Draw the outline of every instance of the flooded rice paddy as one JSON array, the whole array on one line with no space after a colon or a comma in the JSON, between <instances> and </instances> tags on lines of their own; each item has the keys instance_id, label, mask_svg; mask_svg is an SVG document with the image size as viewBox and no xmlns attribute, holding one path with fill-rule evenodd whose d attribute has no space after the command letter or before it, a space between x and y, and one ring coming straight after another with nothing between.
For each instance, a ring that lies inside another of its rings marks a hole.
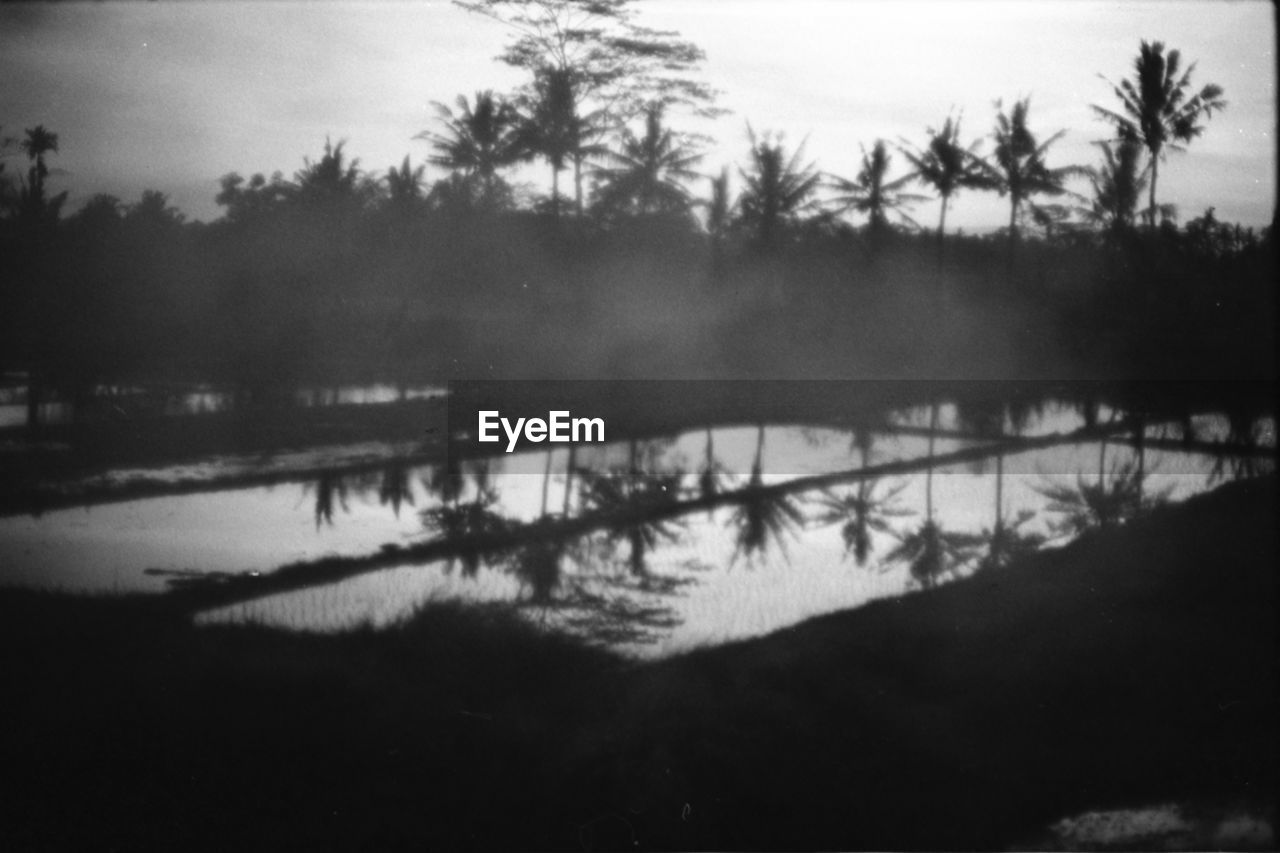
<instances>
[{"instance_id":1,"label":"flooded rice paddy","mask_svg":"<svg viewBox=\"0 0 1280 853\"><path fill-rule=\"evenodd\" d=\"M978 444L961 434L956 409L942 405L933 424L928 407L895 413L886 429L871 432L790 426L739 426L685 432L662 440L579 448L561 449L466 461L455 467L398 464L394 452L385 466L355 473L325 474L324 460L357 458L383 449L330 448L316 455L307 480L137 500L0 519L0 584L89 592L161 592L175 581L254 573L335 556L355 558L444 537L472 507L490 524L531 527L543 519L571 519L648 500L662 504L790 483L813 477L936 457L941 463L873 480L857 479L779 493L774 500L736 502L662 514L660 519L589 529L564 541L540 572L512 553L466 554L376 570L329 585L279 594L205 611L201 620L247 620L317 630L397 620L427 601L446 599L524 601L531 618L589 633L646 657L766 633L797 621L972 573L989 553L1000 501L1001 528L1018 542L1050 548L1069 539L1072 518L1061 494L1103 482L1117 487L1142 464L1145 500L1184 500L1234 473L1220 456L1172 449L1160 427L1148 427L1149 444L1142 456L1122 441L1071 443L947 464L946 457ZM1063 436L1085 425L1074 408L1047 406L1020 429L1021 438ZM242 475L244 466L305 466L306 459L209 460L167 471L174 477ZM919 569L919 532L930 517L950 545L932 574ZM1200 442L1224 441L1230 429L1227 419L1207 414L1193 421ZM1270 421L1253 426L1264 442L1274 444L1274 426ZM100 475L126 483L139 473L121 470Z\"/></svg>"}]
</instances>

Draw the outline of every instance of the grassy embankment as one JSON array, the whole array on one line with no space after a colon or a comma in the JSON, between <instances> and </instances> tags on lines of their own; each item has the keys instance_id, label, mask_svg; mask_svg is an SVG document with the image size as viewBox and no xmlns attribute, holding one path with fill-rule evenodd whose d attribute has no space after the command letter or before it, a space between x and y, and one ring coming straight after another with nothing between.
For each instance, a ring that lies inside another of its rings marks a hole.
<instances>
[{"instance_id":1,"label":"grassy embankment","mask_svg":"<svg viewBox=\"0 0 1280 853\"><path fill-rule=\"evenodd\" d=\"M154 600L82 599L21 592L0 595L3 670L9 689L0 752L9 790L2 848L493 848L616 849L993 848L1027 837L1056 818L1089 808L1175 801L1269 803L1279 788L1276 757L1275 482L1271 479L1236 485L1016 565L921 594L815 619L773 635L641 666L537 631L505 611L433 606L393 630L316 637L257 628L192 628Z\"/></svg>"}]
</instances>

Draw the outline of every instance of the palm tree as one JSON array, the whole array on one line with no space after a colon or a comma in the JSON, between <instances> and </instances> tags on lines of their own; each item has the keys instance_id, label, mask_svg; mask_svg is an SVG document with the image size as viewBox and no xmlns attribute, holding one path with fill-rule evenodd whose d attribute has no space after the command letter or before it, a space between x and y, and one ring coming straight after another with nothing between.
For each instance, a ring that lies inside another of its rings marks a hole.
<instances>
[{"instance_id":1,"label":"palm tree","mask_svg":"<svg viewBox=\"0 0 1280 853\"><path fill-rule=\"evenodd\" d=\"M27 155L32 164L30 175L30 184L32 191L38 194L42 193L44 180L49 173L45 160L44 155L48 153L56 153L58 149L58 134L48 131L42 124L35 127L26 129L25 136L19 143L20 150Z\"/></svg>"},{"instance_id":2,"label":"palm tree","mask_svg":"<svg viewBox=\"0 0 1280 853\"><path fill-rule=\"evenodd\" d=\"M425 164L420 164L415 168L411 167L409 156L407 154L399 167L390 167L385 179L387 186L389 203L393 208L403 210L412 208L423 199L423 186L425 171Z\"/></svg>"},{"instance_id":3,"label":"palm tree","mask_svg":"<svg viewBox=\"0 0 1280 853\"><path fill-rule=\"evenodd\" d=\"M1140 143L1133 141L1123 141L1115 144L1104 142L1096 143L1103 152L1103 161L1100 167L1089 170L1088 176L1093 190L1093 198L1089 218L1102 225L1112 234L1131 228L1139 199L1149 180L1150 164L1140 171L1138 166L1142 148Z\"/></svg>"},{"instance_id":4,"label":"palm tree","mask_svg":"<svg viewBox=\"0 0 1280 853\"><path fill-rule=\"evenodd\" d=\"M483 200L491 203L497 196L498 170L514 163L521 158L518 114L513 106L495 95L491 90L475 92L473 102L469 103L465 95L459 95L455 101L457 112L440 102L434 103L438 121L445 127L443 132L424 131L415 137L429 142L436 153L429 158L430 162L450 170L462 172L467 179L479 182Z\"/></svg>"},{"instance_id":5,"label":"palm tree","mask_svg":"<svg viewBox=\"0 0 1280 853\"><path fill-rule=\"evenodd\" d=\"M671 129L661 126L661 106L653 105L645 113L645 134L638 137L627 128L623 133L620 151L607 153L606 159L614 165L596 170L602 181L597 202L604 210L635 213L641 215L658 213L675 214L687 212L691 205L691 198L682 183L699 177L692 167L703 158L679 139Z\"/></svg>"},{"instance_id":6,"label":"palm tree","mask_svg":"<svg viewBox=\"0 0 1280 853\"><path fill-rule=\"evenodd\" d=\"M20 187L18 200L19 212L23 219L31 223L56 223L59 211L67 196L65 192L53 199L47 199L45 193L45 180L49 174L44 155L58 152L58 134L48 131L42 124L25 130L25 136L19 143L20 150L26 154L31 164L26 181Z\"/></svg>"},{"instance_id":7,"label":"palm tree","mask_svg":"<svg viewBox=\"0 0 1280 853\"><path fill-rule=\"evenodd\" d=\"M603 113L599 111L584 115L580 113L577 81L573 69L549 67L539 70L536 75L531 95L525 98L525 112L518 137L520 149L527 156L536 154L544 157L552 168L552 210L558 217L560 209L559 174L571 163L574 169L575 205L578 216L582 213L582 169L588 156L603 153L604 149L593 143L604 131Z\"/></svg>"},{"instance_id":8,"label":"palm tree","mask_svg":"<svg viewBox=\"0 0 1280 853\"><path fill-rule=\"evenodd\" d=\"M1222 87L1215 84L1207 85L1192 95L1190 78L1195 68L1194 62L1179 76L1181 57L1178 50L1170 50L1166 56L1163 43L1143 41L1134 63L1135 77L1118 85L1108 82L1121 104L1121 111L1116 111L1093 105L1093 109L1098 116L1115 124L1120 142L1139 142L1150 154L1151 177L1149 187L1148 223L1153 229L1156 222L1156 192L1159 162L1165 157L1166 149L1185 150L1177 143L1189 143L1204 131L1201 120L1211 118L1214 111L1226 108Z\"/></svg>"},{"instance_id":9,"label":"palm tree","mask_svg":"<svg viewBox=\"0 0 1280 853\"><path fill-rule=\"evenodd\" d=\"M538 153L546 159L552 170L552 208L554 216L560 216L559 174L566 166L576 147L576 102L571 74L566 71L550 69L538 74L535 81L534 94L521 128L521 146L526 153Z\"/></svg>"},{"instance_id":10,"label":"palm tree","mask_svg":"<svg viewBox=\"0 0 1280 853\"><path fill-rule=\"evenodd\" d=\"M976 152L981 140L976 140L965 148L959 142L961 123L959 118L948 116L940 130L927 129L929 140L925 148L915 149L904 144L898 148L913 166L912 177L932 187L940 196L941 207L937 238L941 247L947 211L951 198L962 188L986 189L993 187L988 168L983 165Z\"/></svg>"},{"instance_id":11,"label":"palm tree","mask_svg":"<svg viewBox=\"0 0 1280 853\"><path fill-rule=\"evenodd\" d=\"M997 120L993 134L995 142L994 164L989 173L993 185L1002 195L1007 194L1010 199L1009 235L1011 247L1018 239L1018 215L1023 202L1030 202L1037 195L1060 196L1068 193L1064 185L1066 179L1083 171L1076 167L1048 168L1044 160L1049 147L1065 135L1065 130L1058 131L1043 142L1038 141L1027 125L1029 97L1016 102L1008 114L1003 111L1001 102L997 101Z\"/></svg>"},{"instance_id":12,"label":"palm tree","mask_svg":"<svg viewBox=\"0 0 1280 853\"><path fill-rule=\"evenodd\" d=\"M766 135L759 139L748 123L748 135L751 146L749 170L738 169L745 185L738 204L743 223L754 230L760 247L771 248L776 242L783 229L796 223L802 214L814 206L813 195L822 180L813 163L803 164L804 143L800 145L790 159L786 155L781 136Z\"/></svg>"},{"instance_id":13,"label":"palm tree","mask_svg":"<svg viewBox=\"0 0 1280 853\"><path fill-rule=\"evenodd\" d=\"M729 170L725 166L718 175L710 178L711 186L711 195L709 199L698 201L698 206L706 208L706 230L709 238L710 250L710 272L713 280L718 278L723 270L723 260L724 244L730 231L731 221L731 209L729 185Z\"/></svg>"},{"instance_id":14,"label":"palm tree","mask_svg":"<svg viewBox=\"0 0 1280 853\"><path fill-rule=\"evenodd\" d=\"M832 199L839 212L853 211L868 216L868 229L873 237L883 234L889 227L889 216L893 216L903 223L916 227L916 223L905 211L911 204L924 200L923 196L901 192L901 188L914 180L914 175L907 175L892 181L886 180L891 160L883 140L877 140L870 155L863 146L861 168L853 181L832 175L832 188L841 194Z\"/></svg>"},{"instance_id":15,"label":"palm tree","mask_svg":"<svg viewBox=\"0 0 1280 853\"><path fill-rule=\"evenodd\" d=\"M313 163L309 158L304 158L304 168L295 173L293 187L295 198L305 206L317 210L334 212L358 210L375 197L376 184L366 179L360 169L358 159L347 160L344 150L345 140L334 145L326 138L323 156Z\"/></svg>"},{"instance_id":16,"label":"palm tree","mask_svg":"<svg viewBox=\"0 0 1280 853\"><path fill-rule=\"evenodd\" d=\"M709 234L714 242L722 240L729 230L731 211L728 167L724 167L718 176L710 178L711 184L711 197L707 200L699 203L707 208L707 218L706 227Z\"/></svg>"}]
</instances>

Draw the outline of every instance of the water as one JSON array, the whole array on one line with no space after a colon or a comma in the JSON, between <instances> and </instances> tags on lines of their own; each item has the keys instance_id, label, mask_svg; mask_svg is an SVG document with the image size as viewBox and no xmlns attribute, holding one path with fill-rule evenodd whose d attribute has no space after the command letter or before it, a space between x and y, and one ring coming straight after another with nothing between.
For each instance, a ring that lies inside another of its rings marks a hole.
<instances>
[{"instance_id":1,"label":"water","mask_svg":"<svg viewBox=\"0 0 1280 853\"><path fill-rule=\"evenodd\" d=\"M134 501L0 520L0 583L75 591L160 592L170 578L211 573L269 572L280 565L332 555L368 556L388 544L408 544L432 538L419 513L445 505L431 482L441 473L427 466L306 482ZM867 564L859 566L846 548L839 523L821 524L820 491L790 496L800 521L783 523L758 551L740 547L743 510L732 505L694 512L665 523L643 555L649 584L630 576L631 541L601 532L577 538L559 562L562 577L556 606L529 609L539 620L580 630L592 607L565 605L565 599L647 604L663 615L660 624L623 637L623 647L638 654L656 655L768 632L812 616L918 588L906 562L887 559L901 538L924 523L928 477L922 472L887 479L874 494L900 489L880 528L870 530ZM444 561L378 571L324 587L286 593L205 613L203 620L244 619L317 630L396 620L433 599L528 600L534 590L509 561L468 576L461 561ZM711 435L722 491L746 486L758 452L763 485L858 468L863 460L848 431L785 427L751 428L714 429ZM487 467L494 517L529 523L546 513L559 516L567 505L571 517L584 511L580 477L567 484L567 450L495 457ZM1019 532L1052 537L1055 516L1047 511L1046 484L1094 483L1098 475L1098 443L1009 454L1003 459L1002 498L1005 520L1031 515ZM980 462L936 467L931 481L935 521L946 531L977 535L994 527L997 478L994 458ZM1179 500L1206 489L1213 478L1214 460L1193 453L1147 450L1147 492ZM696 492L706 450L707 432L696 431L637 446L642 469L686 472L677 481L689 496ZM868 464L923 458L929 443L922 435L878 435L869 449ZM596 471L628 468L633 449L622 443L578 451L576 465ZM1074 410L1049 408L1026 428L1025 436L1065 433L1082 426ZM476 499L478 464L464 467L459 503ZM1225 419L1200 417L1196 429L1203 438L1225 437ZM928 409L897 413L894 421L904 427L929 425ZM938 438L932 452L940 457L967 446L959 440ZM1132 449L1112 446L1107 467L1134 460ZM955 411L943 406L938 424L955 427ZM849 495L856 485L836 486L834 495ZM974 571L971 563L942 580Z\"/></svg>"},{"instance_id":2,"label":"water","mask_svg":"<svg viewBox=\"0 0 1280 853\"><path fill-rule=\"evenodd\" d=\"M1254 805L1243 803L1226 807L1171 803L1161 803L1139 808L1087 812L1059 820L1050 826L1045 836L1018 845L1019 849L1036 850L1261 850L1274 849L1276 837L1271 815Z\"/></svg>"},{"instance_id":3,"label":"water","mask_svg":"<svg viewBox=\"0 0 1280 853\"><path fill-rule=\"evenodd\" d=\"M162 415L168 417L200 415L229 411L234 408L235 396L233 392L208 386L199 386L168 389L158 388L99 386L94 393L94 407L115 416ZM301 387L292 392L290 399L293 404L303 407L334 405L375 405L407 400L422 400L442 396L446 389L438 386L402 387L381 383L368 385L343 385L328 387ZM27 415L24 393L12 388L0 389L0 429L25 426ZM41 403L38 408L41 423L55 425L71 423L75 416L75 407L69 401L53 399Z\"/></svg>"}]
</instances>

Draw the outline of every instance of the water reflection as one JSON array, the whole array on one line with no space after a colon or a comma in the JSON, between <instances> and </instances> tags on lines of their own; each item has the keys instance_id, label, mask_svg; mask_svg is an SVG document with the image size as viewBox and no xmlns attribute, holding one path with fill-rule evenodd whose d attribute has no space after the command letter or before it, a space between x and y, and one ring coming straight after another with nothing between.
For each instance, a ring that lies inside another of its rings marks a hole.
<instances>
[{"instance_id":1,"label":"water reflection","mask_svg":"<svg viewBox=\"0 0 1280 853\"><path fill-rule=\"evenodd\" d=\"M783 558L789 562L787 541L797 536L799 530L805 526L806 518L798 499L788 493L764 488L762 469L765 428L762 424L758 429L757 447L748 484L742 491L740 500L730 519L730 524L737 529L732 565L740 556L745 556L748 562L767 557L770 543L775 543Z\"/></svg>"},{"instance_id":2,"label":"water reflection","mask_svg":"<svg viewBox=\"0 0 1280 853\"><path fill-rule=\"evenodd\" d=\"M1250 466L1225 466L1214 441L1266 447L1275 434L1271 421L1199 415L1174 422L1135 422L1092 401L1038 402L1027 400L954 403L939 401L838 426L770 426L697 429L657 441L641 441L424 466L393 459L369 474L322 473L302 485L247 489L0 520L2 582L84 589L158 589L164 581L179 581L195 597L205 589L215 618L250 618L318 629L394 619L439 596L521 601L541 620L609 642L653 643L656 652L767 631L811 615L1009 565L1018 556L1097 526L1120 525L1164 500L1181 499L1224 477L1252 475L1273 467L1273 459L1254 454ZM305 590L311 566L339 584ZM273 568L290 563L290 583L272 587Z\"/></svg>"},{"instance_id":3,"label":"water reflection","mask_svg":"<svg viewBox=\"0 0 1280 853\"><path fill-rule=\"evenodd\" d=\"M162 385L132 386L101 385L94 388L77 401L57 398L41 400L37 407L39 423L46 425L68 424L78 420L118 420L155 416L173 417L212 414L232 411L246 406L246 398L235 390L207 385L171 386ZM445 395L444 387L428 385L396 385L377 383L325 386L302 386L282 396L276 403L307 408L340 405L374 405L436 398ZM0 429L26 426L28 418L25 386L0 389Z\"/></svg>"}]
</instances>

